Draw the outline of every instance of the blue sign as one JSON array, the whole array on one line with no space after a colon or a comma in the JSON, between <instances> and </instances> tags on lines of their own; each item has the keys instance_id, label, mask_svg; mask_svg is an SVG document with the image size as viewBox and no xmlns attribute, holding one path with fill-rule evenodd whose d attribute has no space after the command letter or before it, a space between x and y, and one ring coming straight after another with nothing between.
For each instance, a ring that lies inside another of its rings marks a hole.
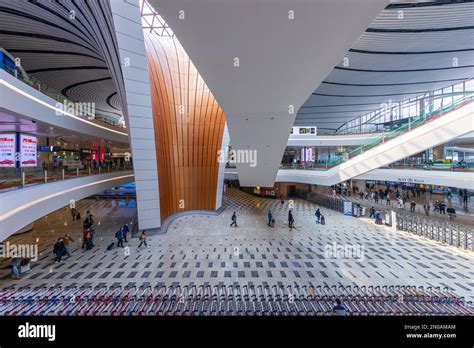
<instances>
[{"instance_id":1,"label":"blue sign","mask_svg":"<svg viewBox=\"0 0 474 348\"><path fill-rule=\"evenodd\" d=\"M56 152L60 150L60 147L58 146L38 146L37 149L38 152Z\"/></svg>"},{"instance_id":2,"label":"blue sign","mask_svg":"<svg viewBox=\"0 0 474 348\"><path fill-rule=\"evenodd\" d=\"M352 202L350 201L344 201L343 204L343 214L346 216L352 216Z\"/></svg>"}]
</instances>

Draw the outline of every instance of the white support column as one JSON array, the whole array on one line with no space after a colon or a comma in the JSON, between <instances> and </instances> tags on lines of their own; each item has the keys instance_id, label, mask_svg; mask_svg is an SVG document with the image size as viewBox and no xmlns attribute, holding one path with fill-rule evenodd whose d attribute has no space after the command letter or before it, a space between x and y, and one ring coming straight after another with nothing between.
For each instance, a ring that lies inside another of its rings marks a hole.
<instances>
[{"instance_id":1,"label":"white support column","mask_svg":"<svg viewBox=\"0 0 474 348\"><path fill-rule=\"evenodd\" d=\"M150 90L149 76L142 29L140 9L138 0L109 0L112 13L124 81L126 100L127 105L122 108L128 110L126 117L133 158L137 197L138 220L140 229L153 229L161 226L157 164Z\"/></svg>"},{"instance_id":2,"label":"white support column","mask_svg":"<svg viewBox=\"0 0 474 348\"><path fill-rule=\"evenodd\" d=\"M222 206L223 190L225 172L225 168L226 162L225 160L221 162L220 162L217 182L216 199L216 210L220 208ZM230 139L229 133L228 131L227 124L226 124L224 129L221 149L221 153L225 153L227 150L229 145Z\"/></svg>"}]
</instances>

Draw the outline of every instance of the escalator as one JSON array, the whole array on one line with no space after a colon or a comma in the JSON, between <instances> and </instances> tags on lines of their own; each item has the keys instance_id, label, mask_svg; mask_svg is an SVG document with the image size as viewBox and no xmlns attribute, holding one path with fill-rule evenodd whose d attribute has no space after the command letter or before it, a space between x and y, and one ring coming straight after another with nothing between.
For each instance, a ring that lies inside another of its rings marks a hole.
<instances>
[{"instance_id":1,"label":"escalator","mask_svg":"<svg viewBox=\"0 0 474 348\"><path fill-rule=\"evenodd\" d=\"M474 95L464 97L437 111L422 117L412 120L407 124L392 132L386 132L384 137L370 141L347 154L343 157L327 163L320 168L304 169L279 169L276 181L298 182L325 185L333 185L346 180L363 175L368 172L442 144L474 131Z\"/></svg>"}]
</instances>

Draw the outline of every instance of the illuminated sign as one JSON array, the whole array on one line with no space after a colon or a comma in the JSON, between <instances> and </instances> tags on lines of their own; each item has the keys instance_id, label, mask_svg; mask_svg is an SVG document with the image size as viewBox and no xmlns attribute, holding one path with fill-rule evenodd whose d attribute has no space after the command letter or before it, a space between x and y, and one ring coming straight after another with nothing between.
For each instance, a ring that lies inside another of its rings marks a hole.
<instances>
[{"instance_id":1,"label":"illuminated sign","mask_svg":"<svg viewBox=\"0 0 474 348\"><path fill-rule=\"evenodd\" d=\"M37 138L38 137L24 134L20 134L20 167L33 167L37 165Z\"/></svg>"},{"instance_id":2,"label":"illuminated sign","mask_svg":"<svg viewBox=\"0 0 474 348\"><path fill-rule=\"evenodd\" d=\"M55 152L60 151L60 147L58 146L38 146L37 149L38 152Z\"/></svg>"},{"instance_id":3,"label":"illuminated sign","mask_svg":"<svg viewBox=\"0 0 474 348\"><path fill-rule=\"evenodd\" d=\"M301 150L301 162L312 162L313 160L313 148L311 147L303 147Z\"/></svg>"},{"instance_id":4,"label":"illuminated sign","mask_svg":"<svg viewBox=\"0 0 474 348\"><path fill-rule=\"evenodd\" d=\"M424 183L424 181L423 179L409 178L398 178L397 180L398 182L409 183Z\"/></svg>"},{"instance_id":5,"label":"illuminated sign","mask_svg":"<svg viewBox=\"0 0 474 348\"><path fill-rule=\"evenodd\" d=\"M15 163L16 141L16 134L0 134L0 167L15 167Z\"/></svg>"},{"instance_id":6,"label":"illuminated sign","mask_svg":"<svg viewBox=\"0 0 474 348\"><path fill-rule=\"evenodd\" d=\"M315 127L292 127L290 134L309 135L316 135L317 133L317 128Z\"/></svg>"}]
</instances>

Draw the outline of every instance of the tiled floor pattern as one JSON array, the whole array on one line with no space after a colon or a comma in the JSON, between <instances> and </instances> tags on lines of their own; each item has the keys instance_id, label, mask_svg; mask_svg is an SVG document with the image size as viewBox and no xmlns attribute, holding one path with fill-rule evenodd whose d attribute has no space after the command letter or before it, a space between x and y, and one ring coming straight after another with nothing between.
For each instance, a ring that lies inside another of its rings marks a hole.
<instances>
[{"instance_id":1,"label":"tiled floor pattern","mask_svg":"<svg viewBox=\"0 0 474 348\"><path fill-rule=\"evenodd\" d=\"M375 225L371 221L348 217L322 208L327 224L323 226L315 223L314 213L317 206L309 201L294 200L295 227L291 232L287 225L288 201L282 205L279 200L261 199L236 190L228 190L223 202L226 209L218 216L191 215L180 218L172 223L166 234L149 237L150 248L137 251L137 238L129 240L128 248L116 248L106 252L106 247L113 239L114 232L123 221L130 220L135 212L134 208L113 207L109 201L81 201L83 211L89 205L99 223L95 246L91 251L82 251L79 238L72 247L72 256L60 264L53 263L52 241L67 230L80 238L80 223L71 226L70 217L65 208L35 223L35 232L12 237L11 242L24 243L39 239L42 257L21 280L1 280L0 286L79 285L161 285L218 284L291 285L296 283L302 285L390 285L447 286L469 300L474 300L473 254L401 232L393 232L386 227ZM359 246L363 248L363 258L331 257L324 251L335 243L339 246ZM277 222L274 228L268 227L266 217L270 208ZM238 214L238 227L229 227L233 210Z\"/></svg>"}]
</instances>

